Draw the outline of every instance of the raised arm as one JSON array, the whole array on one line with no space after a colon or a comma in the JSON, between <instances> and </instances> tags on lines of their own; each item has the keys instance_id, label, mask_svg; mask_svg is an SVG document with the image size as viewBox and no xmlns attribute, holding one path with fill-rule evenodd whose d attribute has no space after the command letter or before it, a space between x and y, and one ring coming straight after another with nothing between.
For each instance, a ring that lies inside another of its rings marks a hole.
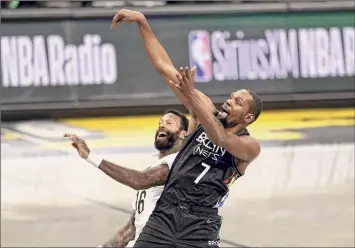
<instances>
[{"instance_id":1,"label":"raised arm","mask_svg":"<svg viewBox=\"0 0 355 248\"><path fill-rule=\"evenodd\" d=\"M200 126L200 122L196 114L192 108L191 107L189 114L190 114L190 118L188 130L186 135L188 136L190 134L196 129L199 124ZM211 99L205 95L201 93L202 94L198 94L200 98L204 105L205 106L209 104L214 107L210 109L208 107L206 111L208 112L212 111L213 114L218 111L214 106L214 105ZM181 92L174 87L176 91L177 90L181 95ZM206 104L207 102L208 104Z\"/></svg>"},{"instance_id":2,"label":"raised arm","mask_svg":"<svg viewBox=\"0 0 355 248\"><path fill-rule=\"evenodd\" d=\"M157 38L153 32L147 20L143 14L139 12L135 11L126 10L122 9L114 16L112 23L111 28L113 28L119 23L126 23L137 22L140 34L143 41L144 47L147 53L148 57L152 64L155 69L161 74L181 103L185 105L185 106L191 114L191 106L189 102L184 95L173 86L173 84L178 84L179 82L176 78L177 71L174 66L169 56L166 51ZM205 104L207 109L212 113L215 108L212 102L209 98L199 91L195 89L197 95L198 93L202 98L206 100Z\"/></svg>"},{"instance_id":3,"label":"raised arm","mask_svg":"<svg viewBox=\"0 0 355 248\"><path fill-rule=\"evenodd\" d=\"M174 155L169 155L164 158L160 160L162 164L148 169L144 171L139 171L127 168L124 167L103 159L99 158L98 159L91 153L89 148L84 140L74 134L64 134L64 136L70 139L73 147L77 150L80 157L86 160L102 171L107 175L116 181L129 187L133 189L138 190L149 188L155 186L159 186L164 184L166 180L170 170L170 166L173 162Z\"/></svg>"},{"instance_id":4,"label":"raised arm","mask_svg":"<svg viewBox=\"0 0 355 248\"><path fill-rule=\"evenodd\" d=\"M110 240L100 247L110 248L109 247L121 248L126 247L126 246L129 242L135 238L135 233L136 229L134 224L135 220L135 212L133 212L128 223L122 228L119 230L117 232Z\"/></svg>"}]
</instances>

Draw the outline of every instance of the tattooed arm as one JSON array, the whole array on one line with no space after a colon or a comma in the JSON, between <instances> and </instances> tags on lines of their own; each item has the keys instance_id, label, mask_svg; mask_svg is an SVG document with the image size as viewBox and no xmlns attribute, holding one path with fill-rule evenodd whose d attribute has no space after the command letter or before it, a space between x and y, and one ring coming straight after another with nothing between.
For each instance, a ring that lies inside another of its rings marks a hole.
<instances>
[{"instance_id":1,"label":"tattooed arm","mask_svg":"<svg viewBox=\"0 0 355 248\"><path fill-rule=\"evenodd\" d=\"M129 242L129 241L134 240L135 236L135 233L136 229L134 224L135 218L135 213L134 211L128 223L122 228L107 242L103 245L101 246L103 247L107 247L107 248L111 247L122 248L126 246Z\"/></svg>"},{"instance_id":2,"label":"tattooed arm","mask_svg":"<svg viewBox=\"0 0 355 248\"><path fill-rule=\"evenodd\" d=\"M139 171L131 169L126 168L113 163L103 159L101 163L98 168L113 179L123 184L136 190L146 189L151 187L163 185L165 182L169 173L169 167L167 164L163 164L148 169L144 171Z\"/></svg>"},{"instance_id":3,"label":"tattooed arm","mask_svg":"<svg viewBox=\"0 0 355 248\"><path fill-rule=\"evenodd\" d=\"M122 166L115 164L106 160L102 160L98 167L102 171L113 179L123 184L136 190L146 189L155 186L159 186L164 184L167 178L172 164L174 160L176 155L176 150L175 153L166 156L160 159L160 165L150 168L144 171L139 171L131 169L126 168ZM64 137L68 137L72 142L72 146L77 150L79 155L84 159L87 159L90 153L90 150L85 141L76 135L74 134L64 134Z\"/></svg>"}]
</instances>

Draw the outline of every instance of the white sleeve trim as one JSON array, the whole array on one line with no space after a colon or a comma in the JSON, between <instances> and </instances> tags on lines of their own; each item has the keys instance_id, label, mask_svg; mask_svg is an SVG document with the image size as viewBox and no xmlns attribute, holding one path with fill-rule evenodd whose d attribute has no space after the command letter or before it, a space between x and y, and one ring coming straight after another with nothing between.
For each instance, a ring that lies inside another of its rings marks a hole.
<instances>
[{"instance_id":1,"label":"white sleeve trim","mask_svg":"<svg viewBox=\"0 0 355 248\"><path fill-rule=\"evenodd\" d=\"M171 169L173 163L178 153L173 153L175 154L171 154L162 158L159 160L160 164L166 164L170 167L168 168Z\"/></svg>"}]
</instances>

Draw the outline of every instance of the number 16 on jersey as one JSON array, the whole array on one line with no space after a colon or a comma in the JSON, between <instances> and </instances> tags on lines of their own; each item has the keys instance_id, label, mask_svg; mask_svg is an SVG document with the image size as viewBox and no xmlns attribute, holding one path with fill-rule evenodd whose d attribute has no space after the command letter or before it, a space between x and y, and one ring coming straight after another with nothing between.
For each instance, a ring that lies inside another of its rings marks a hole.
<instances>
[{"instance_id":1,"label":"number 16 on jersey","mask_svg":"<svg viewBox=\"0 0 355 248\"><path fill-rule=\"evenodd\" d=\"M136 205L135 203L136 210L138 213L139 214L143 212L144 210L144 202L146 195L146 191L144 190L140 191L137 191L136 198Z\"/></svg>"}]
</instances>

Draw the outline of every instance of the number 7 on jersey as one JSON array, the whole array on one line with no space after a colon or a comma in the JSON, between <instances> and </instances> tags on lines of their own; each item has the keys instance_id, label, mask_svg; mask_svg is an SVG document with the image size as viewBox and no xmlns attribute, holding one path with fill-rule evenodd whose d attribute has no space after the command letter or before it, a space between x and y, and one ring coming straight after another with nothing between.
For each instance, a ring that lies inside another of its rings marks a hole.
<instances>
[{"instance_id":1,"label":"number 7 on jersey","mask_svg":"<svg viewBox=\"0 0 355 248\"><path fill-rule=\"evenodd\" d=\"M201 163L202 166L206 168L201 172L201 174L195 179L194 183L197 184L198 184L198 183L201 179L208 171L210 169L210 165L209 165L205 163Z\"/></svg>"}]
</instances>

